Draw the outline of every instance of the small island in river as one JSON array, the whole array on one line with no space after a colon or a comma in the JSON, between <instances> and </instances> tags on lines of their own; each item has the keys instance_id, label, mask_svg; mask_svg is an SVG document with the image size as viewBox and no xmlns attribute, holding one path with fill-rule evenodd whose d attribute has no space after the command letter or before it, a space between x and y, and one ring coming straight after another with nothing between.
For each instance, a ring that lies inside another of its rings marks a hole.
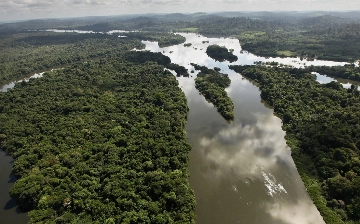
<instances>
[{"instance_id":1,"label":"small island in river","mask_svg":"<svg viewBox=\"0 0 360 224\"><path fill-rule=\"evenodd\" d=\"M195 79L195 86L204 97L209 101L214 104L220 114L227 120L234 120L234 106L232 101L225 90L225 88L229 86L231 82L227 74L223 74L218 72L213 69L209 69L206 67L191 63L195 69L201 71Z\"/></svg>"},{"instance_id":2,"label":"small island in river","mask_svg":"<svg viewBox=\"0 0 360 224\"><path fill-rule=\"evenodd\" d=\"M237 56L236 56L230 51L225 47L220 46L215 44L216 45L212 45L208 46L206 51L207 55L215 60L219 61L221 62L226 60L230 62L233 62L238 60Z\"/></svg>"}]
</instances>

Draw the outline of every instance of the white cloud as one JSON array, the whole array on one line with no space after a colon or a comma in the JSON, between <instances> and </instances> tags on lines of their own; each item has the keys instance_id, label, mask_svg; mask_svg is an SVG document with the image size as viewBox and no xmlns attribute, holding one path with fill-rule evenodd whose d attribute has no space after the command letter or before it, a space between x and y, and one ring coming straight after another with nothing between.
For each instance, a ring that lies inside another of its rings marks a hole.
<instances>
[{"instance_id":1,"label":"white cloud","mask_svg":"<svg viewBox=\"0 0 360 224\"><path fill-rule=\"evenodd\" d=\"M71 4L80 5L78 4L85 5L105 5L110 3L109 1L103 0L68 0L66 1L68 5L73 5Z\"/></svg>"},{"instance_id":2,"label":"white cloud","mask_svg":"<svg viewBox=\"0 0 360 224\"><path fill-rule=\"evenodd\" d=\"M267 204L267 208L271 216L276 220L282 221L280 223L296 224L300 223L305 224L319 224L324 222L322 218L317 211L314 204L309 201L305 201L303 200L296 203L282 203L284 204L276 203Z\"/></svg>"},{"instance_id":3,"label":"white cloud","mask_svg":"<svg viewBox=\"0 0 360 224\"><path fill-rule=\"evenodd\" d=\"M124 0L120 1L112 0L67 0L63 1L45 0L0 0L0 21L6 20L10 20L57 17L71 17L95 15L109 15L120 14L143 13L189 12L226 11L260 11L283 10L360 10L360 2L352 0L224 0L201 0L197 1L189 0Z\"/></svg>"}]
</instances>

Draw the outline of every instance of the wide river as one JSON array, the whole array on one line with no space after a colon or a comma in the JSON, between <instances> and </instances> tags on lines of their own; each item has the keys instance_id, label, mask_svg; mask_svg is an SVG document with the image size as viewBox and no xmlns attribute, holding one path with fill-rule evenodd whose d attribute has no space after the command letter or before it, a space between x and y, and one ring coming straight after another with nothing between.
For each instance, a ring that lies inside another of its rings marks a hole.
<instances>
[{"instance_id":1,"label":"wide river","mask_svg":"<svg viewBox=\"0 0 360 224\"><path fill-rule=\"evenodd\" d=\"M196 208L197 224L230 224L234 223L253 224L322 224L324 221L308 195L298 173L292 158L290 149L286 144L281 120L275 116L272 109L260 99L260 92L258 88L238 74L228 68L229 62L217 62L207 56L205 52L208 45L213 44L218 44L234 50L234 54L238 56L239 60L230 64L252 64L256 61L274 61L299 67L305 65L341 65L345 63L322 61L303 62L298 58L264 58L245 52L241 52L241 47L237 39L225 38L208 38L195 34L180 34L186 37L186 43L192 43L191 47L186 47L182 44L163 48L159 48L157 43L145 41L146 49L155 52L161 52L170 57L173 62L192 70L191 62L211 68L216 67L221 68L221 72L229 74L231 85L226 90L233 101L235 108L235 120L229 123L224 120L211 103L207 102L203 96L196 90L194 80L197 72L191 74L190 78L178 77L179 84L186 95L190 109L186 129L192 149L189 155L190 184L194 190L197 204ZM26 223L28 220L25 214L17 215L17 208L7 194L15 178L11 174L11 158L0 151L0 187L0 213L1 223ZM13 83L0 87L1 92L12 87Z\"/></svg>"}]
</instances>

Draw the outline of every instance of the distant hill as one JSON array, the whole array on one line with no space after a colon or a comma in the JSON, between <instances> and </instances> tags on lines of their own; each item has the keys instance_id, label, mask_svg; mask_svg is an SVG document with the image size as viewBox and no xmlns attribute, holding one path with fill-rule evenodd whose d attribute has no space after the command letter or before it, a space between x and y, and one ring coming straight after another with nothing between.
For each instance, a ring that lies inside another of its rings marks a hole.
<instances>
[{"instance_id":1,"label":"distant hill","mask_svg":"<svg viewBox=\"0 0 360 224\"><path fill-rule=\"evenodd\" d=\"M328 26L339 25L350 22L349 19L337 17L338 16L327 15L323 15L321 16L306 18L300 21L299 24L307 27L311 27Z\"/></svg>"}]
</instances>

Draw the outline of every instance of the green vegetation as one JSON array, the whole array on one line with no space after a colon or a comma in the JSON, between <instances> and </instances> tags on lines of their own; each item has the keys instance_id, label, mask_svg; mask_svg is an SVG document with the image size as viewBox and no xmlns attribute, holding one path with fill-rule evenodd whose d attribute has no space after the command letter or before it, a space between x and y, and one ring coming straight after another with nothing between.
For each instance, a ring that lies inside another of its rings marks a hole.
<instances>
[{"instance_id":1,"label":"green vegetation","mask_svg":"<svg viewBox=\"0 0 360 224\"><path fill-rule=\"evenodd\" d=\"M294 52L292 52L288 50L284 50L282 51L277 51L277 55L279 55L281 57L292 57L296 56L296 53Z\"/></svg>"},{"instance_id":2,"label":"green vegetation","mask_svg":"<svg viewBox=\"0 0 360 224\"><path fill-rule=\"evenodd\" d=\"M137 64L140 63L140 64L148 61L152 61L164 66L167 68L176 72L178 77L182 76L186 77L190 76L186 68L177 64L171 63L171 59L167 56L164 55L160 53L154 53L147 51L132 51L131 52L127 52L124 56L127 60Z\"/></svg>"},{"instance_id":3,"label":"green vegetation","mask_svg":"<svg viewBox=\"0 0 360 224\"><path fill-rule=\"evenodd\" d=\"M16 198L21 208L29 211L30 223L194 223L195 198L188 182L188 153L190 149L184 128L188 112L186 99L175 78L170 72L164 71L164 67L151 61L132 62L132 53L123 54L124 50L100 59L74 64L65 68L46 73L43 78L35 79L17 84L15 88L5 93L0 93L0 147L15 158L13 170L18 179L11 190L11 196ZM128 39L127 46L123 48L128 50L133 43ZM138 58L145 58L149 56L146 52ZM154 55L166 62L166 58Z\"/></svg>"},{"instance_id":4,"label":"green vegetation","mask_svg":"<svg viewBox=\"0 0 360 224\"><path fill-rule=\"evenodd\" d=\"M212 69L208 69L207 67L191 63L191 64L195 69L200 71L195 79L195 86L204 97L212 103L214 104L220 114L227 120L234 120L234 106L232 101L225 90L225 88L229 86L231 82L227 74L223 74L216 71Z\"/></svg>"},{"instance_id":5,"label":"green vegetation","mask_svg":"<svg viewBox=\"0 0 360 224\"><path fill-rule=\"evenodd\" d=\"M169 46L176 45L183 43L186 41L186 38L178 34L169 33L151 32L133 32L125 34L127 37L136 38L141 41L143 40L152 41L157 41L159 45L159 47L165 47Z\"/></svg>"},{"instance_id":6,"label":"green vegetation","mask_svg":"<svg viewBox=\"0 0 360 224\"><path fill-rule=\"evenodd\" d=\"M178 77L182 76L187 77L189 77L189 74L187 69L183 66L181 66L177 64L172 63L167 65L166 64L166 68L173 70L176 72Z\"/></svg>"},{"instance_id":7,"label":"green vegetation","mask_svg":"<svg viewBox=\"0 0 360 224\"><path fill-rule=\"evenodd\" d=\"M308 73L306 69L268 67L256 65L258 66L230 66L230 68L255 81L261 90L261 97L273 107L276 114L282 119L288 145L292 148L292 155L300 174L311 197L325 220L327 224L338 223L358 223L360 219L360 149L360 114L359 110L360 102L360 93L354 85L351 89L343 89L340 83L333 82L326 84L319 84L316 80L316 76Z\"/></svg>"},{"instance_id":8,"label":"green vegetation","mask_svg":"<svg viewBox=\"0 0 360 224\"><path fill-rule=\"evenodd\" d=\"M315 72L332 77L354 80L355 81L360 81L360 67L356 67L353 63L348 65L342 66L334 66L330 67L326 66L310 66L304 69L308 72Z\"/></svg>"},{"instance_id":9,"label":"green vegetation","mask_svg":"<svg viewBox=\"0 0 360 224\"><path fill-rule=\"evenodd\" d=\"M189 47L193 44L191 43L188 43L184 44L184 47Z\"/></svg>"},{"instance_id":10,"label":"green vegetation","mask_svg":"<svg viewBox=\"0 0 360 224\"><path fill-rule=\"evenodd\" d=\"M174 31L179 32L187 32L196 33L198 30L198 28L194 27L185 27L187 28L183 28L174 30Z\"/></svg>"},{"instance_id":11,"label":"green vegetation","mask_svg":"<svg viewBox=\"0 0 360 224\"><path fill-rule=\"evenodd\" d=\"M352 12L315 12L299 13L293 12L289 13L285 12L270 13L266 12L235 13L195 14L179 14L135 16L128 16L59 20L37 20L5 24L0 24L0 35L5 30L16 32L27 30L56 28L65 29L74 29L100 31L123 30L142 31L126 34L132 36L145 35L149 38L141 38L150 40L156 36L171 32L196 32L206 36L220 36L224 37L233 36L239 39L243 49L255 54L266 57L275 56L298 56L310 59L319 59L354 62L360 58L360 17ZM160 46L177 43L182 43L180 39L168 36L159 42Z\"/></svg>"},{"instance_id":12,"label":"green vegetation","mask_svg":"<svg viewBox=\"0 0 360 224\"><path fill-rule=\"evenodd\" d=\"M197 32L207 36L233 36L239 39L243 49L261 56L298 56L309 59L321 59L353 62L360 59L360 16L348 12L320 16L316 13L240 13L232 12L225 16L221 13L211 15L203 13L186 15L182 14L86 18L59 20L34 20L0 25L0 85L28 74L60 67L66 68L46 74L44 78L20 83L6 94L0 92L0 147L15 156L14 170L19 179L11 193L17 198L24 209L30 209L31 222L88 223L92 221L100 223L194 223L194 197L188 185L187 156L189 149L183 130L187 112L185 99L173 76L163 70L164 67L175 71L178 76L189 76L187 68L171 63L170 58L158 53L128 51L143 48L141 40L158 41L160 47L186 43L184 38L169 31ZM292 155L308 191L327 223L358 223L360 219L359 111L359 93L356 85L346 91L339 83L320 84L315 81L315 75L307 74L314 71L330 76L360 81L359 68L352 65L341 67L273 68L262 66L236 66L231 68L258 82L263 98L269 102L283 122L287 141L292 150ZM233 120L233 105L225 90L230 84L230 79L216 68L212 69L194 65L200 72L195 81L197 89L216 106L225 119ZM122 30L142 31L126 33L127 38L119 38L115 35L37 32L29 30L50 28L92 30L97 31ZM212 46L207 54L217 60L235 60L230 50ZM271 66L280 66L275 63L264 63Z\"/></svg>"},{"instance_id":13,"label":"green vegetation","mask_svg":"<svg viewBox=\"0 0 360 224\"><path fill-rule=\"evenodd\" d=\"M43 71L50 68L84 60L94 58L121 51L128 50L135 48L144 48L139 40L131 39L118 38L114 35L90 34L62 33L42 32L28 32L24 33L8 34L0 37L0 46L1 50L0 59L0 85L33 72Z\"/></svg>"},{"instance_id":14,"label":"green vegetation","mask_svg":"<svg viewBox=\"0 0 360 224\"><path fill-rule=\"evenodd\" d=\"M208 36L221 36L226 37L234 35L241 34L248 31L265 32L268 30L276 29L279 25L272 23L256 19L244 18L237 18L211 17L213 18L202 19L195 22L198 27L199 27L198 32L201 34Z\"/></svg>"},{"instance_id":15,"label":"green vegetation","mask_svg":"<svg viewBox=\"0 0 360 224\"><path fill-rule=\"evenodd\" d=\"M1 53L0 56L0 85L31 73L49 70L54 67L63 66L75 62L101 57L118 52L131 50L135 48L140 49L144 47L140 40L160 41L158 45L162 47L185 42L185 38L179 35L164 33L141 33L135 32L127 34L127 38L118 38L117 35L91 34L64 33L42 32L26 32L14 33L11 32L1 35L0 42Z\"/></svg>"},{"instance_id":16,"label":"green vegetation","mask_svg":"<svg viewBox=\"0 0 360 224\"><path fill-rule=\"evenodd\" d=\"M167 56L166 56L159 52L158 53L154 53L149 51L128 51L130 52L126 52L124 55L125 60L129 61L135 64L142 64L146 62L151 61L156 62L157 64L165 66L171 63L171 59Z\"/></svg>"},{"instance_id":17,"label":"green vegetation","mask_svg":"<svg viewBox=\"0 0 360 224\"><path fill-rule=\"evenodd\" d=\"M260 35L249 35L245 32L237 35L243 49L261 56L274 57L278 56L282 57L295 56L299 56L303 58L328 60L353 62L360 59L360 35L358 31L360 28L360 24L345 24L342 26L336 26L332 24L328 24L327 26L322 26L322 24L315 24L312 26L307 25L291 28L286 28L291 24L287 24L282 26L280 30L272 30Z\"/></svg>"},{"instance_id":18,"label":"green vegetation","mask_svg":"<svg viewBox=\"0 0 360 224\"><path fill-rule=\"evenodd\" d=\"M212 45L208 46L206 51L207 55L215 60L222 62L223 61L228 60L229 62L233 62L238 60L237 56L233 55L233 53L229 51L226 47L224 47L217 45Z\"/></svg>"}]
</instances>

